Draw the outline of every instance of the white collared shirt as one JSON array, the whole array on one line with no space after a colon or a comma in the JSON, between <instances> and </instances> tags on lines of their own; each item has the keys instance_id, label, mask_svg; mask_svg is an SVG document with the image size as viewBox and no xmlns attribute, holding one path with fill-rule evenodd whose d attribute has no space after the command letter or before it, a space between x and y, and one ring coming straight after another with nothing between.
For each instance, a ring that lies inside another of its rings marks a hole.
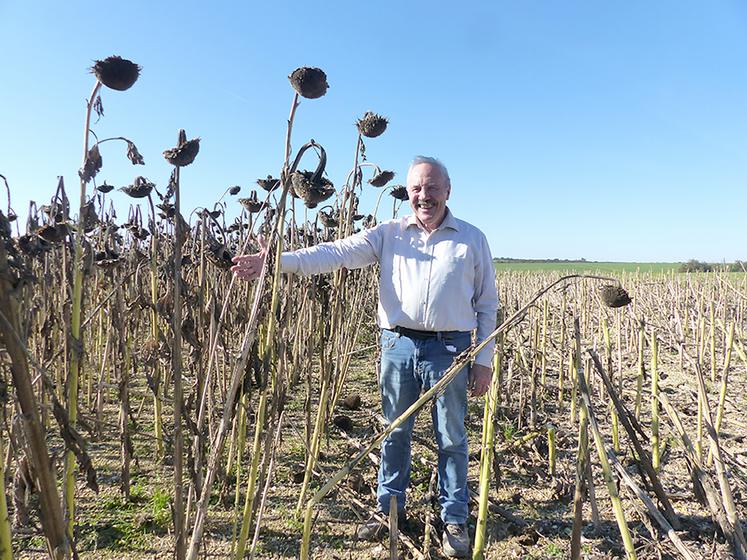
<instances>
[{"instance_id":1,"label":"white collared shirt","mask_svg":"<svg viewBox=\"0 0 747 560\"><path fill-rule=\"evenodd\" d=\"M456 218L448 209L444 221L430 234L422 228L413 215L385 222L341 240L281 254L281 271L306 276L333 271L342 267L353 269L376 263L380 263L378 322L380 327L390 329L397 326L424 331L476 331L476 341L481 342L495 329L498 305L494 268L487 240L478 228ZM476 356L475 363L491 367L494 347L492 342Z\"/></svg>"}]
</instances>

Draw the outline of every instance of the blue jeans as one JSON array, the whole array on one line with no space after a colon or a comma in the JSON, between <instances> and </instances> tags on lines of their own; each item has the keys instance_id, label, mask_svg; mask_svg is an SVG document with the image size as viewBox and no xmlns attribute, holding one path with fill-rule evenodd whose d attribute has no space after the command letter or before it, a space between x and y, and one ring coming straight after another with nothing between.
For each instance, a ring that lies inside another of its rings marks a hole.
<instances>
[{"instance_id":1,"label":"blue jeans","mask_svg":"<svg viewBox=\"0 0 747 560\"><path fill-rule=\"evenodd\" d=\"M458 332L425 339L411 338L384 328L381 335L381 367L379 383L384 417L391 423L417 400L421 392L430 389L451 365L454 358L471 344L470 332ZM469 369L466 365L432 403L431 416L438 449L438 464L441 516L445 523L466 523L468 515L468 490L467 486L468 452L467 436L464 421L467 405L467 389ZM377 494L379 510L388 514L390 497L395 495L399 510L404 510L406 489L409 483L411 468L411 437L416 417L414 413L382 442Z\"/></svg>"}]
</instances>

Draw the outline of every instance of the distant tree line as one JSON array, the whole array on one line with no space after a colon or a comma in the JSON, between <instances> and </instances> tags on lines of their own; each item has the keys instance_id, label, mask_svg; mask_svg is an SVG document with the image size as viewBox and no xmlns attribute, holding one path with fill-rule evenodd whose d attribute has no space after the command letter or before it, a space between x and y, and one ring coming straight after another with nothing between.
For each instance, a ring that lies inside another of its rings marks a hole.
<instances>
[{"instance_id":1,"label":"distant tree line","mask_svg":"<svg viewBox=\"0 0 747 560\"><path fill-rule=\"evenodd\" d=\"M709 272L719 270L730 272L747 272L747 261L738 260L733 263L721 263L717 264L709 263L693 259L681 264L679 268L679 272Z\"/></svg>"}]
</instances>

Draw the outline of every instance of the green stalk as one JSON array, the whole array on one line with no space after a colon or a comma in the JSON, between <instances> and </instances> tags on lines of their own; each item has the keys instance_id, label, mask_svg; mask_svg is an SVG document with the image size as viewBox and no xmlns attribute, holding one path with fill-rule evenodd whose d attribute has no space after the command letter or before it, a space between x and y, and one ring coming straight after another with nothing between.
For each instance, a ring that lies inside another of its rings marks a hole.
<instances>
[{"instance_id":1,"label":"green stalk","mask_svg":"<svg viewBox=\"0 0 747 560\"><path fill-rule=\"evenodd\" d=\"M0 436L0 560L12 560L13 556L12 551L12 544L10 520L8 512L5 487L5 481L6 475L4 467L4 454L2 436Z\"/></svg>"},{"instance_id":2,"label":"green stalk","mask_svg":"<svg viewBox=\"0 0 747 560\"><path fill-rule=\"evenodd\" d=\"M728 372L730 364L734 338L735 325L732 321L727 337L727 345L720 388L719 400L717 410L717 414L715 424L715 429L717 433L719 433L723 418L727 388L728 386ZM712 464L713 458L712 450L709 454L707 464L709 468Z\"/></svg>"},{"instance_id":3,"label":"green stalk","mask_svg":"<svg viewBox=\"0 0 747 560\"><path fill-rule=\"evenodd\" d=\"M265 390L260 394L252 451L252 459L248 479L243 512L241 529L236 544L236 550L234 556L234 560L241 560L244 556L245 549L251 523L253 505L256 492L257 475L259 467L259 461L261 453L261 442L264 431L264 419L266 415L267 403L267 391Z\"/></svg>"},{"instance_id":4,"label":"green stalk","mask_svg":"<svg viewBox=\"0 0 747 560\"><path fill-rule=\"evenodd\" d=\"M638 372L636 389L635 406L634 413L637 420L639 420L641 411L642 401L642 392L645 369L644 358L645 336L644 328L645 328L643 319L639 322L638 339Z\"/></svg>"},{"instance_id":5,"label":"green stalk","mask_svg":"<svg viewBox=\"0 0 747 560\"><path fill-rule=\"evenodd\" d=\"M660 445L659 422L659 403L658 399L659 389L658 358L658 339L656 331L652 329L651 338L652 338L651 375L651 433L652 455L652 465L655 471L659 472L660 464Z\"/></svg>"},{"instance_id":6,"label":"green stalk","mask_svg":"<svg viewBox=\"0 0 747 560\"><path fill-rule=\"evenodd\" d=\"M497 347L493 359L493 373L489 390L485 400L483 424L483 432L480 462L479 489L479 504L473 551L473 560L482 560L484 556L484 550L486 543L486 533L490 486L491 470L494 452L495 430L495 413L497 408L503 350L503 335L499 335L497 342Z\"/></svg>"},{"instance_id":7,"label":"green stalk","mask_svg":"<svg viewBox=\"0 0 747 560\"><path fill-rule=\"evenodd\" d=\"M613 444L613 448L617 454L620 450L619 441L619 433L618 416L610 397L609 405L611 417L611 423ZM608 323L606 317L602 317L602 323L605 346L605 351L607 362L607 371L612 372L612 356L611 341Z\"/></svg>"},{"instance_id":8,"label":"green stalk","mask_svg":"<svg viewBox=\"0 0 747 560\"><path fill-rule=\"evenodd\" d=\"M633 560L637 558L633 541L625 518L621 500L617 490L617 485L612 473L604 441L594 415L588 388L584 375L579 375L579 387L581 394L581 404L584 416L588 418L589 423L597 450L611 502L621 535L628 560ZM656 348L655 335L653 347Z\"/></svg>"}]
</instances>

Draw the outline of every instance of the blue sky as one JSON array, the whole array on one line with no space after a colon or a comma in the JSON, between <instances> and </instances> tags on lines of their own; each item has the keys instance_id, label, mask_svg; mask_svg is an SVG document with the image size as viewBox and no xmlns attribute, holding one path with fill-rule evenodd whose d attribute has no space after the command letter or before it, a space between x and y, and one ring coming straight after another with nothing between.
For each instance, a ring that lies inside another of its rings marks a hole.
<instances>
[{"instance_id":1,"label":"blue sky","mask_svg":"<svg viewBox=\"0 0 747 560\"><path fill-rule=\"evenodd\" d=\"M197 161L182 172L184 208L211 205L230 185L241 185L245 195L257 178L277 173L282 163L286 119L293 94L286 77L296 66L319 66L327 72L330 89L325 97L300 103L294 132L294 148L313 137L327 149L330 180L340 186L352 166L356 139L355 120L370 109L391 119L387 133L366 143L368 160L398 173L395 182L404 182L409 161L416 153L437 156L449 167L453 185L450 207L456 215L479 226L488 237L494 256L644 261L721 260L747 259L747 72L747 5L740 2L642 1L620 2L533 1L497 2L212 2L32 2L1 0L0 9L0 171L10 182L14 208L23 215L30 199L42 202L53 196L58 174L64 176L69 196L77 201L85 100L95 83L88 69L94 60L116 53L143 66L141 78L128 92L102 91L105 116L93 128L100 138L123 135L137 143L147 165L134 167L124 158L124 146L103 145L104 167L98 178L120 187L140 174L165 187L170 170L160 153L175 144L178 128L203 139ZM372 209L378 191L371 188L361 208ZM125 196L118 192L120 219L126 212Z\"/></svg>"}]
</instances>

